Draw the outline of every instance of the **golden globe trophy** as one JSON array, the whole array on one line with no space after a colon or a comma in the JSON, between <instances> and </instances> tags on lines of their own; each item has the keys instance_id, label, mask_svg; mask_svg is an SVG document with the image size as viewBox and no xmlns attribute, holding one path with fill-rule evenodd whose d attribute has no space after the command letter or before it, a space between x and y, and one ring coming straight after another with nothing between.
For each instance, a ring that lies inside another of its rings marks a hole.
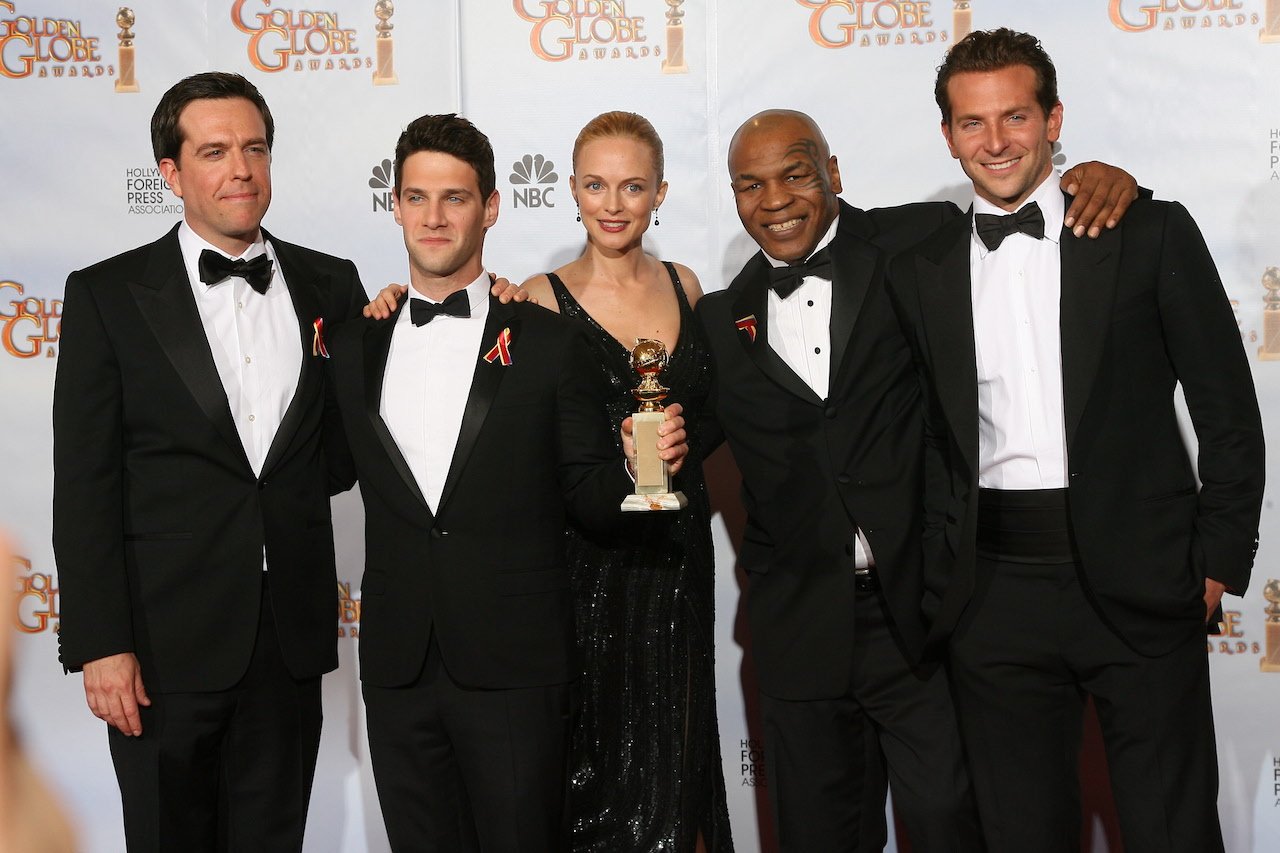
<instances>
[{"instance_id":1,"label":"golden globe trophy","mask_svg":"<svg viewBox=\"0 0 1280 853\"><path fill-rule=\"evenodd\" d=\"M1270 267L1263 273L1262 284L1267 292L1264 298L1262 342L1258 350L1259 360L1280 360L1280 268Z\"/></svg>"},{"instance_id":2,"label":"golden globe trophy","mask_svg":"<svg viewBox=\"0 0 1280 853\"><path fill-rule=\"evenodd\" d=\"M671 74L678 73L686 73L688 69L684 57L684 28L682 19L685 13L679 8L683 5L684 0L665 0L669 8L665 14L666 24L667 55L661 65L663 73Z\"/></svg>"},{"instance_id":3,"label":"golden globe trophy","mask_svg":"<svg viewBox=\"0 0 1280 853\"><path fill-rule=\"evenodd\" d=\"M954 5L953 16L953 32L952 43L958 42L967 36L972 30L972 16L971 3L966 0L953 0Z\"/></svg>"},{"instance_id":4,"label":"golden globe trophy","mask_svg":"<svg viewBox=\"0 0 1280 853\"><path fill-rule=\"evenodd\" d=\"M1260 670L1264 672L1280 672L1280 580L1270 578L1263 589L1263 596L1269 602L1264 611L1266 616L1264 627L1265 639L1265 650L1264 655L1260 662Z\"/></svg>"},{"instance_id":5,"label":"golden globe trophy","mask_svg":"<svg viewBox=\"0 0 1280 853\"><path fill-rule=\"evenodd\" d=\"M657 447L659 426L666 418L661 402L671 390L658 383L658 377L668 363L668 354L663 341L638 338L631 354L631 366L641 377L640 385L633 390L633 395L641 404L639 410L632 416L635 453L635 493L627 496L621 506L623 512L677 510L687 506L687 500L681 492L672 492L669 472L666 462L660 458Z\"/></svg>"},{"instance_id":6,"label":"golden globe trophy","mask_svg":"<svg viewBox=\"0 0 1280 853\"><path fill-rule=\"evenodd\" d=\"M136 21L134 13L129 7L120 7L116 16L116 22L120 30L117 37L119 42L118 53L119 74L114 85L115 91L121 93L135 93L140 91L136 81L135 72L134 33L130 30Z\"/></svg>"},{"instance_id":7,"label":"golden globe trophy","mask_svg":"<svg viewBox=\"0 0 1280 853\"><path fill-rule=\"evenodd\" d=\"M1266 0L1262 23L1263 27L1259 34L1259 40L1263 43L1280 43L1280 0Z\"/></svg>"},{"instance_id":8,"label":"golden globe trophy","mask_svg":"<svg viewBox=\"0 0 1280 853\"><path fill-rule=\"evenodd\" d=\"M394 71L393 56L393 40L390 32L395 26L389 22L395 11L392 0L376 0L374 12L379 21L375 28L378 34L375 40L375 68L372 81L376 85L398 85L398 78Z\"/></svg>"}]
</instances>

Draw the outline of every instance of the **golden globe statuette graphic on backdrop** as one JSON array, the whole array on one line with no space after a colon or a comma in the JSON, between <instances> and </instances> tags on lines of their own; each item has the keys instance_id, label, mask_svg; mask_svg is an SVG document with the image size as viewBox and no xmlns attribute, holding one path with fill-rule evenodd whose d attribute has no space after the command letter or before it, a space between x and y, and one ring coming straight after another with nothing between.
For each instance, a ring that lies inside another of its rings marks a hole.
<instances>
[{"instance_id":1,"label":"golden globe statuette graphic on backdrop","mask_svg":"<svg viewBox=\"0 0 1280 853\"><path fill-rule=\"evenodd\" d=\"M374 12L379 21L375 28L378 34L375 41L376 49L376 65L373 77L374 85L398 85L398 78L394 71L393 56L394 48L391 31L395 26L389 22L395 11L392 0L376 0Z\"/></svg>"},{"instance_id":2,"label":"golden globe statuette graphic on backdrop","mask_svg":"<svg viewBox=\"0 0 1280 853\"><path fill-rule=\"evenodd\" d=\"M1259 360L1267 361L1280 360L1280 267L1270 267L1263 273L1262 284L1267 292L1264 298L1262 343L1258 349Z\"/></svg>"},{"instance_id":3,"label":"golden globe statuette graphic on backdrop","mask_svg":"<svg viewBox=\"0 0 1280 853\"><path fill-rule=\"evenodd\" d=\"M121 93L136 93L140 91L135 76L135 59L134 34L131 29L136 20L133 10L127 7L120 7L115 19L120 31L117 36L119 41L118 53L119 73L114 85L115 91Z\"/></svg>"},{"instance_id":4,"label":"golden globe statuette graphic on backdrop","mask_svg":"<svg viewBox=\"0 0 1280 853\"><path fill-rule=\"evenodd\" d=\"M688 69L684 59L684 31L683 18L685 13L681 10L684 0L666 0L668 9L665 14L666 18L667 57L662 61L662 72L668 74L687 73Z\"/></svg>"},{"instance_id":5,"label":"golden globe statuette graphic on backdrop","mask_svg":"<svg viewBox=\"0 0 1280 853\"><path fill-rule=\"evenodd\" d=\"M970 0L953 0L954 4L953 19L953 43L966 37L972 30L972 10Z\"/></svg>"},{"instance_id":6,"label":"golden globe statuette graphic on backdrop","mask_svg":"<svg viewBox=\"0 0 1280 853\"><path fill-rule=\"evenodd\" d=\"M638 338L632 350L631 366L641 377L641 384L633 390L633 395L641 404L639 410L632 416L635 451L635 493L626 497L621 506L623 512L677 510L687 506L687 500L681 492L672 492L669 471L665 461L660 458L657 447L659 425L666 419L661 402L671 390L658 383L658 377L670 360L665 345L661 340Z\"/></svg>"},{"instance_id":7,"label":"golden globe statuette graphic on backdrop","mask_svg":"<svg viewBox=\"0 0 1280 853\"><path fill-rule=\"evenodd\" d=\"M1263 43L1280 43L1280 0L1266 0L1263 22L1264 28L1259 34L1259 40Z\"/></svg>"},{"instance_id":8,"label":"golden globe statuette graphic on backdrop","mask_svg":"<svg viewBox=\"0 0 1280 853\"><path fill-rule=\"evenodd\" d=\"M1280 672L1280 580L1269 578L1263 590L1263 596L1269 602L1264 611L1266 615L1264 630L1265 634L1265 653L1259 663L1261 672Z\"/></svg>"}]
</instances>

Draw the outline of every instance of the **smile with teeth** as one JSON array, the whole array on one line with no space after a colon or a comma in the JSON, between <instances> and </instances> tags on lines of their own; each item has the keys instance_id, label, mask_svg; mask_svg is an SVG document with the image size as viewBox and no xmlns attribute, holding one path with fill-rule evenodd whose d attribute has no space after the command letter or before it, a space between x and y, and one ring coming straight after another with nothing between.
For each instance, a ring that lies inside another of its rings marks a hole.
<instances>
[{"instance_id":1,"label":"smile with teeth","mask_svg":"<svg viewBox=\"0 0 1280 853\"><path fill-rule=\"evenodd\" d=\"M620 231L626 228L628 222L616 220L599 220L600 227L607 231Z\"/></svg>"},{"instance_id":2,"label":"smile with teeth","mask_svg":"<svg viewBox=\"0 0 1280 853\"><path fill-rule=\"evenodd\" d=\"M784 222L775 224L770 224L766 227L772 232L783 232L788 231L800 225L804 219L801 218L795 218Z\"/></svg>"},{"instance_id":3,"label":"smile with teeth","mask_svg":"<svg viewBox=\"0 0 1280 853\"><path fill-rule=\"evenodd\" d=\"M983 164L985 169L996 171L1002 171L1011 168L1019 163L1021 159L1020 157L996 163L989 163Z\"/></svg>"}]
</instances>

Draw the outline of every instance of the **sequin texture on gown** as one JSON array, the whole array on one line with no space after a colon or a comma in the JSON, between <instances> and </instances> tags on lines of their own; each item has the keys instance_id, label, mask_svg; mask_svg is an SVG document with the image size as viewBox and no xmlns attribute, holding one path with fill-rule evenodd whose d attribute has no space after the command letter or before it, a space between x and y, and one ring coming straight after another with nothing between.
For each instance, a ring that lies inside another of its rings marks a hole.
<instances>
[{"instance_id":1,"label":"sequin texture on gown","mask_svg":"<svg viewBox=\"0 0 1280 853\"><path fill-rule=\"evenodd\" d=\"M692 449L674 484L690 501L680 512L637 513L626 519L621 533L607 540L567 531L567 557L572 579L577 639L584 669L571 737L568 806L574 853L647 853L651 851L693 851L700 832L707 851L732 851L716 719L713 655L714 564L709 524L710 514L701 465ZM665 403L682 403L687 414L700 410L711 385L710 353L672 264L666 264L680 303L681 332L660 381L673 390ZM589 316L554 274L548 275L562 315L584 323L613 391L607 407L615 425L637 409L631 390L640 379L630 367L628 349Z\"/></svg>"}]
</instances>

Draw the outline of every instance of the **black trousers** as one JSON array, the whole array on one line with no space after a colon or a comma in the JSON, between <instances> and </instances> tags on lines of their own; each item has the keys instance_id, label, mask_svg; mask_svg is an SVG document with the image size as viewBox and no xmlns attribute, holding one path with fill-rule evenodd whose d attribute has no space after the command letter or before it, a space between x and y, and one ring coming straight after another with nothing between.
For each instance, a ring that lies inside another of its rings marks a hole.
<instances>
[{"instance_id":1,"label":"black trousers","mask_svg":"<svg viewBox=\"0 0 1280 853\"><path fill-rule=\"evenodd\" d=\"M433 636L422 673L412 685L394 688L363 685L373 774L390 843L395 853L464 853L557 853L566 848L563 822L570 703L569 684L513 689L474 689L457 684L448 674Z\"/></svg>"},{"instance_id":2,"label":"black trousers","mask_svg":"<svg viewBox=\"0 0 1280 853\"><path fill-rule=\"evenodd\" d=\"M979 588L951 643L951 676L985 833L992 853L1079 853L1081 814L1078 774L1082 719L1087 695L1092 697L1098 714L1125 848L1128 853L1211 853L1224 850L1216 807L1217 767L1203 627L1189 626L1187 642L1162 657L1144 657L1131 650L1101 619L1082 588L1075 563L1037 564L978 558Z\"/></svg>"},{"instance_id":3,"label":"black trousers","mask_svg":"<svg viewBox=\"0 0 1280 853\"><path fill-rule=\"evenodd\" d=\"M952 702L943 671L924 674L911 668L892 632L890 619L879 591L859 592L855 612L855 655L850 692L837 698L800 701L761 696L767 780L781 850L785 853L846 853L883 850L888 838L884 814L886 780L896 809L905 825L913 853L981 851L982 842Z\"/></svg>"},{"instance_id":4,"label":"black trousers","mask_svg":"<svg viewBox=\"0 0 1280 853\"><path fill-rule=\"evenodd\" d=\"M130 853L183 853L260 851L270 853L301 850L321 731L321 678L295 680L288 672L280 653L267 580L264 576L259 627L251 662L242 680L229 690L210 693L150 693L151 706L141 708L142 736L127 737L110 727L109 744L122 796L127 847Z\"/></svg>"}]
</instances>

